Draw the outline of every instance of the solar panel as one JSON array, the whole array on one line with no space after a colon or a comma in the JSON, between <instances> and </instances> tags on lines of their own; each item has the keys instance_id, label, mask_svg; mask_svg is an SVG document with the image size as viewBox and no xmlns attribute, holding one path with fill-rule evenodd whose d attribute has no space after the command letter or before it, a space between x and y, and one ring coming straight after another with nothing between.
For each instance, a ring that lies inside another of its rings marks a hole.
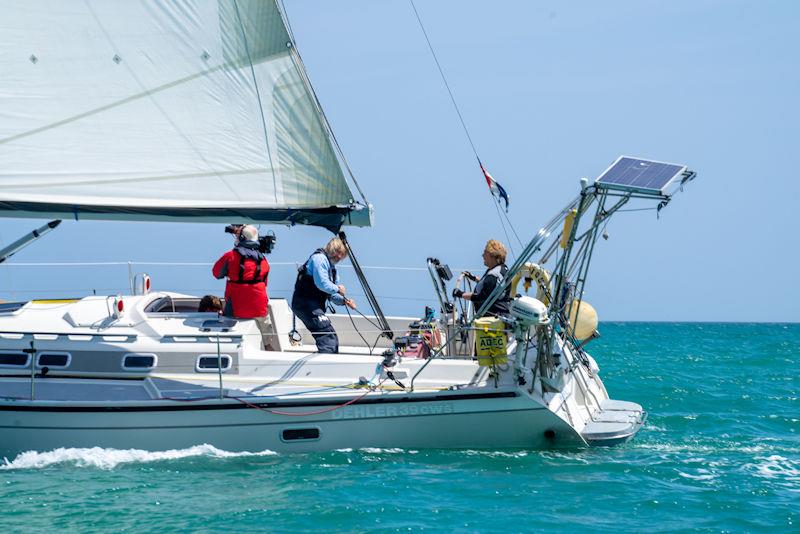
<instances>
[{"instance_id":1,"label":"solar panel","mask_svg":"<svg viewBox=\"0 0 800 534\"><path fill-rule=\"evenodd\" d=\"M686 166L652 161L624 156L620 156L596 181L595 185L602 188L636 192L648 194L665 195L665 189L677 178L681 177L687 170Z\"/></svg>"}]
</instances>

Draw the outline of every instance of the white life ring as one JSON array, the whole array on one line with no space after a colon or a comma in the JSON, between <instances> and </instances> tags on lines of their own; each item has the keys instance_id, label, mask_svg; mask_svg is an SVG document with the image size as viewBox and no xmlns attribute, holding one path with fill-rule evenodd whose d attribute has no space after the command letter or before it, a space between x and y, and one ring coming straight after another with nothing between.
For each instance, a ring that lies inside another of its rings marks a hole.
<instances>
[{"instance_id":1,"label":"white life ring","mask_svg":"<svg viewBox=\"0 0 800 534\"><path fill-rule=\"evenodd\" d=\"M536 298L546 305L550 304L550 287L551 273L536 263L526 262L517 273L512 280L511 287L511 296L516 295L517 291L517 286L520 280L524 279L523 285L526 294L533 282L536 281Z\"/></svg>"}]
</instances>

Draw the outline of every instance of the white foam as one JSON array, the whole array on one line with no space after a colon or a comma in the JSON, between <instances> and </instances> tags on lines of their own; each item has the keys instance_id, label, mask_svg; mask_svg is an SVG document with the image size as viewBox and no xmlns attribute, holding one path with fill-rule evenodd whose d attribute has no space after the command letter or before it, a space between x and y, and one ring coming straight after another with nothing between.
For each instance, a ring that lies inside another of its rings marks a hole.
<instances>
[{"instance_id":1,"label":"white foam","mask_svg":"<svg viewBox=\"0 0 800 534\"><path fill-rule=\"evenodd\" d=\"M464 450L463 453L468 456L483 456L493 458L497 457L506 458L520 458L524 457L528 455L528 451L501 451L479 450Z\"/></svg>"},{"instance_id":2,"label":"white foam","mask_svg":"<svg viewBox=\"0 0 800 534\"><path fill-rule=\"evenodd\" d=\"M773 447L766 444L760 444L749 446L743 446L735 442L713 445L669 443L640 443L634 442L633 447L640 449L647 449L667 453L704 453L715 452L764 453L770 451Z\"/></svg>"},{"instance_id":3,"label":"white foam","mask_svg":"<svg viewBox=\"0 0 800 534\"><path fill-rule=\"evenodd\" d=\"M745 467L755 472L756 476L772 479L779 478L786 479L792 481L800 481L800 462L788 459L779 455L772 455L767 457L759 457L755 458L759 462L751 464L746 464Z\"/></svg>"},{"instance_id":4,"label":"white foam","mask_svg":"<svg viewBox=\"0 0 800 534\"><path fill-rule=\"evenodd\" d=\"M406 452L403 448L389 448L367 447L357 449L361 452L371 454L397 454Z\"/></svg>"},{"instance_id":5,"label":"white foam","mask_svg":"<svg viewBox=\"0 0 800 534\"><path fill-rule=\"evenodd\" d=\"M679 470L677 471L679 476L693 480L698 481L706 481L715 479L719 477L719 475L710 471L706 469L698 469L696 474L687 473Z\"/></svg>"},{"instance_id":6,"label":"white foam","mask_svg":"<svg viewBox=\"0 0 800 534\"><path fill-rule=\"evenodd\" d=\"M209 444L204 444L183 449L160 451L148 451L136 449L119 450L98 447L88 448L60 448L46 452L27 451L20 454L11 462L6 459L4 465L0 465L0 470L45 468L52 465L64 463L71 463L78 467L91 467L103 469L112 469L121 464L134 463L145 463L159 461L180 459L190 457L205 456L217 458L227 458L277 455L277 453L267 450L259 452L232 452L221 450Z\"/></svg>"}]
</instances>

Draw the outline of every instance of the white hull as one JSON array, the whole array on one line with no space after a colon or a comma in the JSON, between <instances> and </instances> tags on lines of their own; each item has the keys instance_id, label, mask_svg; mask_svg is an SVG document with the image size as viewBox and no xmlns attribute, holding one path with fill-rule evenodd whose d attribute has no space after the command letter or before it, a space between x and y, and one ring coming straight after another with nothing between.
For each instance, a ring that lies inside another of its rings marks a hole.
<instances>
[{"instance_id":1,"label":"white hull","mask_svg":"<svg viewBox=\"0 0 800 534\"><path fill-rule=\"evenodd\" d=\"M204 443L229 451L252 451L301 452L364 447L441 448L535 448L553 446L565 447L586 445L579 434L563 420L528 396L464 398L459 400L459 395L449 395L440 400L425 402L367 403L350 405L322 414L300 417L274 414L240 404L205 404L202 409L186 406L169 406L164 410L132 407L94 411L72 411L62 406L53 411L4 409L0 411L1 455L10 459L27 449L49 450L61 447L103 447L121 449L166 450L184 448ZM286 440L284 430L317 429L319 438ZM314 406L279 408L275 410L312 412L327 409L316 402Z\"/></svg>"},{"instance_id":2,"label":"white hull","mask_svg":"<svg viewBox=\"0 0 800 534\"><path fill-rule=\"evenodd\" d=\"M567 349L554 385L543 390L542 382L534 377L530 363L515 366L513 351L508 362L492 371L468 357L426 359L401 356L387 365L385 357L352 345L339 354L317 354L309 346L284 346L291 319L284 301L270 303L281 351L261 350L261 334L253 321L244 321L222 334L202 329L210 314L147 311L148 304L160 296L131 297L132 309L126 319L99 330L93 326L106 305L102 298L91 298L71 304L32 304L0 319L0 355L7 355L0 379L0 455L9 459L26 450L44 451L62 447L102 447L120 449L167 450L209 444L226 451L298 452L367 447L442 448L516 448L571 447L624 441L634 435L643 422L644 413L639 405L610 400L597 374L574 362ZM33 342L38 358L67 359L68 363L42 375L40 366L33 377L25 348ZM203 358L217 366L217 350L227 358L223 373L199 366ZM131 357L149 360L150 369L136 368ZM46 318L51 326L45 331L39 324ZM535 358L523 355L521 359L532 363Z\"/></svg>"}]
</instances>

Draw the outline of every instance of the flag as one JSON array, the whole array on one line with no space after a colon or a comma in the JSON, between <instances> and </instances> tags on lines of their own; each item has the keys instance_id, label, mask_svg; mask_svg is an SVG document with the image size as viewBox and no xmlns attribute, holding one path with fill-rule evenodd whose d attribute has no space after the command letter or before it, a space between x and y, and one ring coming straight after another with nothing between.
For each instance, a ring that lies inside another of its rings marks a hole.
<instances>
[{"instance_id":1,"label":"flag","mask_svg":"<svg viewBox=\"0 0 800 534\"><path fill-rule=\"evenodd\" d=\"M508 211L509 201L508 195L504 188L497 182L479 161L480 167L485 177L488 186L493 196L498 199L498 203L501 199L505 204L505 210Z\"/></svg>"}]
</instances>

